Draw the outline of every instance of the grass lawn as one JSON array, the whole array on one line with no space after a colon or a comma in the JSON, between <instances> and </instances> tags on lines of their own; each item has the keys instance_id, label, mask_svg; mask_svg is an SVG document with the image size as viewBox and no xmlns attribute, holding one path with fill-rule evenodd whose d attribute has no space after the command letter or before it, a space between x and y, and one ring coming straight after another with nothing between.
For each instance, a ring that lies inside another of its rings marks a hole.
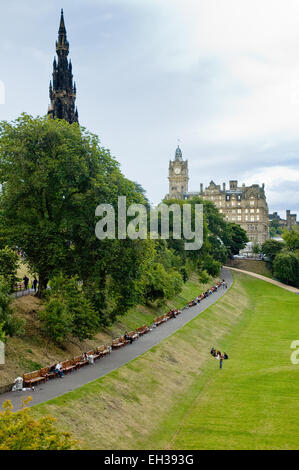
<instances>
[{"instance_id":1,"label":"grass lawn","mask_svg":"<svg viewBox=\"0 0 299 470\"><path fill-rule=\"evenodd\" d=\"M299 365L292 365L290 361L290 345L299 335L299 297L280 288L243 274L234 273L235 283L228 293L215 304L173 335L143 355L105 377L58 398L33 408L35 414L40 416L49 413L56 416L59 428L71 431L85 449L299 449ZM229 353L229 360L224 362L223 370L219 371L219 362L210 356L209 350L212 345Z\"/></svg>"}]
</instances>

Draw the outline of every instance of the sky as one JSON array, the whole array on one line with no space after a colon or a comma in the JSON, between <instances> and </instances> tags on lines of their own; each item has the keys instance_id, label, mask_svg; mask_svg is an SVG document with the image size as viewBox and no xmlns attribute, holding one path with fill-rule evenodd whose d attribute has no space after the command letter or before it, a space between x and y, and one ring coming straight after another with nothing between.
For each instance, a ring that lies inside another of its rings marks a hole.
<instances>
[{"instance_id":1,"label":"sky","mask_svg":"<svg viewBox=\"0 0 299 470\"><path fill-rule=\"evenodd\" d=\"M13 120L24 111L34 116L46 114L49 102L48 89L51 76L61 8L64 12L74 76L77 86L77 102L80 124L100 137L101 142L121 164L121 170L128 178L141 184L152 202L156 204L168 193L168 165L174 154L179 139L184 158L189 162L189 191L195 191L212 180L219 184L233 179L245 184L264 183L270 212L277 211L284 217L286 209L299 213L299 0L110 0L11 0L7 3L2 0L0 26L0 119Z\"/></svg>"}]
</instances>

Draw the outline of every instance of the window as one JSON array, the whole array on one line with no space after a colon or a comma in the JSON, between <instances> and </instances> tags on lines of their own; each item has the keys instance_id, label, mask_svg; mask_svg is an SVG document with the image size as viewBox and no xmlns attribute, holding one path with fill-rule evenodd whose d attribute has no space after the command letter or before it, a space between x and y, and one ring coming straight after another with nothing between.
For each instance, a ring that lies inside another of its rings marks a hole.
<instances>
[{"instance_id":1,"label":"window","mask_svg":"<svg viewBox=\"0 0 299 470\"><path fill-rule=\"evenodd\" d=\"M240 214L242 212L241 209L238 209L238 213Z\"/></svg>"},{"instance_id":2,"label":"window","mask_svg":"<svg viewBox=\"0 0 299 470\"><path fill-rule=\"evenodd\" d=\"M238 216L238 221L241 221L241 216Z\"/></svg>"},{"instance_id":3,"label":"window","mask_svg":"<svg viewBox=\"0 0 299 470\"><path fill-rule=\"evenodd\" d=\"M250 220L253 221L254 221L254 216L251 216Z\"/></svg>"},{"instance_id":4,"label":"window","mask_svg":"<svg viewBox=\"0 0 299 470\"><path fill-rule=\"evenodd\" d=\"M258 209L257 207L256 212L259 213L259 208Z\"/></svg>"},{"instance_id":5,"label":"window","mask_svg":"<svg viewBox=\"0 0 299 470\"><path fill-rule=\"evenodd\" d=\"M254 200L250 200L250 204L251 206L254 205Z\"/></svg>"},{"instance_id":6,"label":"window","mask_svg":"<svg viewBox=\"0 0 299 470\"><path fill-rule=\"evenodd\" d=\"M254 209L250 209L250 213L254 213Z\"/></svg>"}]
</instances>

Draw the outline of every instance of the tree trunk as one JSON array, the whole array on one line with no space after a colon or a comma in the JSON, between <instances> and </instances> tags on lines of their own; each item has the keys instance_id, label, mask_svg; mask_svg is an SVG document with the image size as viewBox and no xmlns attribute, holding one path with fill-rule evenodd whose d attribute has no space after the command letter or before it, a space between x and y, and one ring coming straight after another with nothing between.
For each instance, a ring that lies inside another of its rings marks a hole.
<instances>
[{"instance_id":1,"label":"tree trunk","mask_svg":"<svg viewBox=\"0 0 299 470\"><path fill-rule=\"evenodd\" d=\"M44 298L46 293L48 281L48 277L45 275L41 273L39 273L39 278L38 289L35 295L37 297L41 299Z\"/></svg>"}]
</instances>

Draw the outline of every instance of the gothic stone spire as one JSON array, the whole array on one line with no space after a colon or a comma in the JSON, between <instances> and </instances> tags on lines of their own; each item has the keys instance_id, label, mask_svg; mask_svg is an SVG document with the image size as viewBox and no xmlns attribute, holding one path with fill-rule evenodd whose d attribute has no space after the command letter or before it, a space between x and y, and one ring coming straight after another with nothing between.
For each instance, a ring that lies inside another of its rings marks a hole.
<instances>
[{"instance_id":1,"label":"gothic stone spire","mask_svg":"<svg viewBox=\"0 0 299 470\"><path fill-rule=\"evenodd\" d=\"M58 33L58 41L56 41L56 50L58 58L58 62L54 57L53 70L53 84L50 82L50 98L51 102L48 113L51 118L55 118L64 119L70 123L78 122L78 112L75 107L76 95L76 88L73 84L72 64L67 57L69 53L69 43L67 39L67 34L64 19L63 10L61 10L61 14L60 25Z\"/></svg>"}]
</instances>

